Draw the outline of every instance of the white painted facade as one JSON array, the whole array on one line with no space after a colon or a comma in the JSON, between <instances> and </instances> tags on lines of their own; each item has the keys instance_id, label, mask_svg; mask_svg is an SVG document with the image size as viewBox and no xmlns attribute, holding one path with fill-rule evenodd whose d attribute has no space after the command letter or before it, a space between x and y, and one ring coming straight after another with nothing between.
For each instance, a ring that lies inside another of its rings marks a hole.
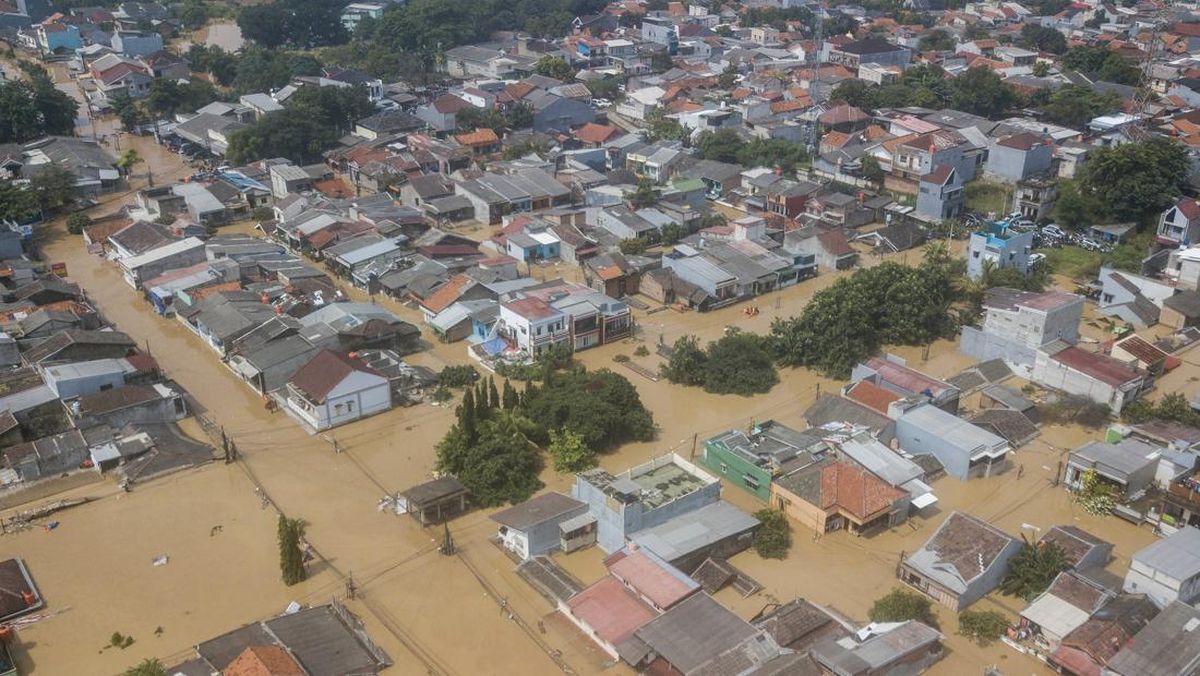
<instances>
[{"instance_id":1,"label":"white painted facade","mask_svg":"<svg viewBox=\"0 0 1200 676\"><path fill-rule=\"evenodd\" d=\"M286 401L289 410L315 430L323 430L343 424L380 412L388 410L392 407L390 385L385 377L362 371L355 371L342 380L327 396L323 403L310 402L293 387L288 386Z\"/></svg>"}]
</instances>

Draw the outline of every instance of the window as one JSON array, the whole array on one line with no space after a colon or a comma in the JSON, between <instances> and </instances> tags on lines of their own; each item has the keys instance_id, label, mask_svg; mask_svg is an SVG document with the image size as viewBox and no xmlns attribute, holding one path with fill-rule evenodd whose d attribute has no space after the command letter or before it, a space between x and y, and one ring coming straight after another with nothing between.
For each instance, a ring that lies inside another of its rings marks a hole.
<instances>
[{"instance_id":1,"label":"window","mask_svg":"<svg viewBox=\"0 0 1200 676\"><path fill-rule=\"evenodd\" d=\"M744 474L743 479L744 483L748 486L755 489L759 488L760 484L757 478L749 474Z\"/></svg>"},{"instance_id":2,"label":"window","mask_svg":"<svg viewBox=\"0 0 1200 676\"><path fill-rule=\"evenodd\" d=\"M728 470L728 466L727 463L722 462L720 465L722 474L727 474Z\"/></svg>"},{"instance_id":3,"label":"window","mask_svg":"<svg viewBox=\"0 0 1200 676\"><path fill-rule=\"evenodd\" d=\"M979 258L981 254L981 252L977 250L972 252L972 257L975 258Z\"/></svg>"},{"instance_id":4,"label":"window","mask_svg":"<svg viewBox=\"0 0 1200 676\"><path fill-rule=\"evenodd\" d=\"M1102 298L1103 302L1107 303L1111 303L1114 299L1114 295L1109 293L1103 293Z\"/></svg>"}]
</instances>

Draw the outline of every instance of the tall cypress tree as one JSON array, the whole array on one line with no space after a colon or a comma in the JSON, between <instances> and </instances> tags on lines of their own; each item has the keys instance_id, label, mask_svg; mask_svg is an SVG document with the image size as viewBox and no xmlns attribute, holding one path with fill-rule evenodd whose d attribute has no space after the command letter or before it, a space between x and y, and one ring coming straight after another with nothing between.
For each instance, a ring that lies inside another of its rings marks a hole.
<instances>
[{"instance_id":1,"label":"tall cypress tree","mask_svg":"<svg viewBox=\"0 0 1200 676\"><path fill-rule=\"evenodd\" d=\"M476 386L474 401L475 405L475 416L477 420L487 420L489 412L487 388L482 380Z\"/></svg>"},{"instance_id":2,"label":"tall cypress tree","mask_svg":"<svg viewBox=\"0 0 1200 676\"><path fill-rule=\"evenodd\" d=\"M476 409L473 388L467 387L462 402L458 410L458 417L459 425L470 443L474 443L476 436Z\"/></svg>"},{"instance_id":3,"label":"tall cypress tree","mask_svg":"<svg viewBox=\"0 0 1200 676\"><path fill-rule=\"evenodd\" d=\"M498 409L501 407L501 398L493 377L489 376L488 381L488 389L489 393L488 398L489 408Z\"/></svg>"},{"instance_id":4,"label":"tall cypress tree","mask_svg":"<svg viewBox=\"0 0 1200 676\"><path fill-rule=\"evenodd\" d=\"M303 562L303 556L300 546L300 540L303 536L305 528L304 522L299 519L290 519L280 514L277 528L280 553L281 578L285 585L291 586L305 580L306 574Z\"/></svg>"},{"instance_id":5,"label":"tall cypress tree","mask_svg":"<svg viewBox=\"0 0 1200 676\"><path fill-rule=\"evenodd\" d=\"M509 380L506 379L503 384L503 408L507 410L515 409L519 404L520 396Z\"/></svg>"}]
</instances>

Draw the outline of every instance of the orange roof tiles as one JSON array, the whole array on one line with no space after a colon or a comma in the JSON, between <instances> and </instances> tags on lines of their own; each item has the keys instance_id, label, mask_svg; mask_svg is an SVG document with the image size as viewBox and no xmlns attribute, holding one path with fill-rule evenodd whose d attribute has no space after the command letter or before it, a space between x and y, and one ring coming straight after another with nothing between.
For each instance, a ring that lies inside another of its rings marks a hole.
<instances>
[{"instance_id":1,"label":"orange roof tiles","mask_svg":"<svg viewBox=\"0 0 1200 676\"><path fill-rule=\"evenodd\" d=\"M499 142L499 138L493 130L489 128L478 128L473 132L454 135L455 140L461 144L467 146L482 146L493 145Z\"/></svg>"},{"instance_id":2,"label":"orange roof tiles","mask_svg":"<svg viewBox=\"0 0 1200 676\"><path fill-rule=\"evenodd\" d=\"M870 382L864 380L854 384L846 393L847 397L881 413L886 415L890 404L901 399L900 395Z\"/></svg>"},{"instance_id":3,"label":"orange roof tiles","mask_svg":"<svg viewBox=\"0 0 1200 676\"><path fill-rule=\"evenodd\" d=\"M826 509L838 507L858 519L863 520L888 507L895 501L904 496L904 492L888 484L869 472L854 465L844 462L835 462L824 467L821 473L821 508Z\"/></svg>"},{"instance_id":4,"label":"orange roof tiles","mask_svg":"<svg viewBox=\"0 0 1200 676\"><path fill-rule=\"evenodd\" d=\"M248 647L223 670L222 676L304 676L304 672L286 650L281 647L272 645L261 645Z\"/></svg>"},{"instance_id":5,"label":"orange roof tiles","mask_svg":"<svg viewBox=\"0 0 1200 676\"><path fill-rule=\"evenodd\" d=\"M469 286L473 285L474 281L465 275L461 274L454 276L434 291L431 295L420 302L423 308L434 313L440 312L454 303Z\"/></svg>"}]
</instances>

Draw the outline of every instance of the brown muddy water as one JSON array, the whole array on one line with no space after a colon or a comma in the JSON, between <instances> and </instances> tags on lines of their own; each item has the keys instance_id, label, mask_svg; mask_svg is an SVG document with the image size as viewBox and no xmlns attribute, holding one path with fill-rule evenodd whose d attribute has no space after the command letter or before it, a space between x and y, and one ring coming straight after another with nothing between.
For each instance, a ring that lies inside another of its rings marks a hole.
<instances>
[{"instance_id":1,"label":"brown muddy water","mask_svg":"<svg viewBox=\"0 0 1200 676\"><path fill-rule=\"evenodd\" d=\"M291 600L314 603L346 595L345 577L352 575L362 595L349 606L362 617L371 635L397 663L389 673L536 674L558 673L564 664L576 673L625 672L554 614L552 606L513 574L511 562L487 541L494 528L486 513L476 511L450 524L462 557L443 557L435 552L440 530L422 530L409 519L377 511L379 497L426 479L434 466L434 446L451 423L451 408L426 405L392 411L333 431L344 453L334 453L330 437L309 436L283 415L272 413L178 322L158 318L110 266L86 254L80 241L57 230L44 243L49 260L62 261L110 321L139 340L237 443L244 461L233 465L216 464L137 487L124 495L108 480L69 492L103 499L58 515L59 529L0 537L0 557L24 556L56 615L20 631L19 664L31 674L116 673L148 656L179 660L198 642L280 611ZM773 599L785 601L799 595L863 621L872 600L897 585L894 570L901 553L915 550L951 510L962 509L992 521L1012 534L1033 534L1055 524L1075 524L1114 541L1118 555L1111 568L1122 575L1132 552L1155 539L1149 531L1082 513L1052 481L1065 451L1100 433L1071 427L1051 427L1016 455L1026 471L965 483L944 477L933 484L940 501L932 513L894 530L865 539L839 533L819 538L797 529L792 553L784 561L764 561L748 551L732 560L767 588L749 600L727 591L719 599L747 618ZM714 340L729 326L764 332L774 317L791 315L837 276L825 275L754 302L761 314L746 318L740 305L711 313L637 312L638 338L579 354L589 368L609 367L630 377L661 428L657 441L627 445L602 459L602 466L615 471L671 450L687 457L708 436L767 417L803 427L800 415L819 390L832 391L842 385L803 370L785 370L771 393L751 398L714 395L647 379L611 361L616 354L632 355L637 343L670 342L687 333ZM941 613L948 655L930 674L972 674L994 663L1006 674L1048 673L1038 662L998 645L979 647L956 635L956 619ZM287 589L278 580L274 510L264 507L254 481L286 514L307 520L309 540L321 555L308 581ZM970 363L948 340L928 349L898 349L912 364L944 378ZM597 549L556 558L586 583L604 573ZM464 344L435 344L412 361L436 367L467 361ZM146 148L155 174L185 174L176 157ZM763 506L735 487L726 487L725 497L749 511ZM126 650L104 648L114 630L136 638ZM999 596L980 603L1016 615L1016 600ZM566 490L571 479L548 470L542 478L551 489ZM399 315L421 325L416 311L384 300ZM632 357L649 370L657 370L659 357ZM533 272L552 276L567 272L567 265ZM166 567L150 565L160 553L170 556ZM515 617L501 611L502 598Z\"/></svg>"}]
</instances>

